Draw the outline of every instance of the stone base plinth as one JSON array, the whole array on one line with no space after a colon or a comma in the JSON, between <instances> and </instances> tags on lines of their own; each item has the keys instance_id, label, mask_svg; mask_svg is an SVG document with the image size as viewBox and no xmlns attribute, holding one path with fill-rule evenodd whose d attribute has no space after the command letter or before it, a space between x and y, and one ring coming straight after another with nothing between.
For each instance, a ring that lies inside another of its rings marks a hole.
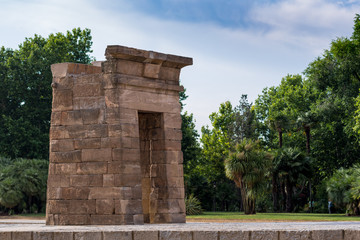
<instances>
[{"instance_id":1,"label":"stone base plinth","mask_svg":"<svg viewBox=\"0 0 360 240\"><path fill-rule=\"evenodd\" d=\"M355 222L294 222L272 223L261 222L247 223L198 223L176 224L151 224L127 226L46 226L45 221L17 220L0 220L0 240L52 240L65 239L84 240L107 240L111 239L138 240L163 240L168 239L203 240L231 240L235 239L254 240L266 239L267 240L285 240L296 239L319 240L356 240L360 239L360 232L359 223Z\"/></svg>"}]
</instances>

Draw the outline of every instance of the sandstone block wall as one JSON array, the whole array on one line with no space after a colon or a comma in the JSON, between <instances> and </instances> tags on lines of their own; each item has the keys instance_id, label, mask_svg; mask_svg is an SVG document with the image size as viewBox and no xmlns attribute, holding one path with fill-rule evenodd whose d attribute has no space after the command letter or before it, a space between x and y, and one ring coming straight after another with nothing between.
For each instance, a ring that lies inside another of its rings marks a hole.
<instances>
[{"instance_id":1,"label":"sandstone block wall","mask_svg":"<svg viewBox=\"0 0 360 240\"><path fill-rule=\"evenodd\" d=\"M85 225L161 223L180 223L185 221L184 189L181 144L181 123L179 93L184 88L178 84L181 67L193 64L191 58L177 56L119 46L108 46L105 53L107 61L101 63L101 66L66 63L52 65L53 81L53 98L50 133L50 162L47 195L47 207L46 224L51 225Z\"/></svg>"}]
</instances>

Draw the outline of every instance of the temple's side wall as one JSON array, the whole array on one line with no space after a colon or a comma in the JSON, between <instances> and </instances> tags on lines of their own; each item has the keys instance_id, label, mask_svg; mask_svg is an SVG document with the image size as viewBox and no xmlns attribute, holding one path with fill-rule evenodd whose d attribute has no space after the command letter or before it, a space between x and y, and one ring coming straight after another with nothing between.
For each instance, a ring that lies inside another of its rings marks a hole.
<instances>
[{"instance_id":1,"label":"temple's side wall","mask_svg":"<svg viewBox=\"0 0 360 240\"><path fill-rule=\"evenodd\" d=\"M184 189L181 144L181 123L179 93L183 88L179 86L179 76L181 67L192 64L192 59L118 46L108 46L106 53L107 61L103 62L101 67L70 63L56 64L52 66L53 78L53 101L50 134L50 160L48 186L47 225L128 224L185 222Z\"/></svg>"}]
</instances>

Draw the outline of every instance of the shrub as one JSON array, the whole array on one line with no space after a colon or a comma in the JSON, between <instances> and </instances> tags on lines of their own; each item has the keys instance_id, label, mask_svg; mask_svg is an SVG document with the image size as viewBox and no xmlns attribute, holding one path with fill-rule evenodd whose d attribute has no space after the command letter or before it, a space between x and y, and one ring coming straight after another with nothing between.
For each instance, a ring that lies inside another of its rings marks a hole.
<instances>
[{"instance_id":1,"label":"shrub","mask_svg":"<svg viewBox=\"0 0 360 240\"><path fill-rule=\"evenodd\" d=\"M202 213L203 212L202 210L200 201L192 194L185 198L186 214L189 215L198 215Z\"/></svg>"}]
</instances>

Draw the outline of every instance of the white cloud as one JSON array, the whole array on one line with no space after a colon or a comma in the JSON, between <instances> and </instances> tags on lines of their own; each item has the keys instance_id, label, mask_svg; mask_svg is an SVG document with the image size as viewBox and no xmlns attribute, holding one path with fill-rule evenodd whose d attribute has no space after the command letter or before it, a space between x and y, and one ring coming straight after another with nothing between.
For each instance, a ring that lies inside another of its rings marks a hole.
<instances>
[{"instance_id":1,"label":"white cloud","mask_svg":"<svg viewBox=\"0 0 360 240\"><path fill-rule=\"evenodd\" d=\"M315 53L319 53L327 42L328 45L331 40L337 37L346 36L350 34L353 24L353 19L356 13L360 11L360 3L346 7L334 2L323 0L291 0L287 1L280 1L269 5L257 6L252 12L252 20L262 23L270 27L269 31L265 34L267 38L297 47L304 48L311 48Z\"/></svg>"}]
</instances>

